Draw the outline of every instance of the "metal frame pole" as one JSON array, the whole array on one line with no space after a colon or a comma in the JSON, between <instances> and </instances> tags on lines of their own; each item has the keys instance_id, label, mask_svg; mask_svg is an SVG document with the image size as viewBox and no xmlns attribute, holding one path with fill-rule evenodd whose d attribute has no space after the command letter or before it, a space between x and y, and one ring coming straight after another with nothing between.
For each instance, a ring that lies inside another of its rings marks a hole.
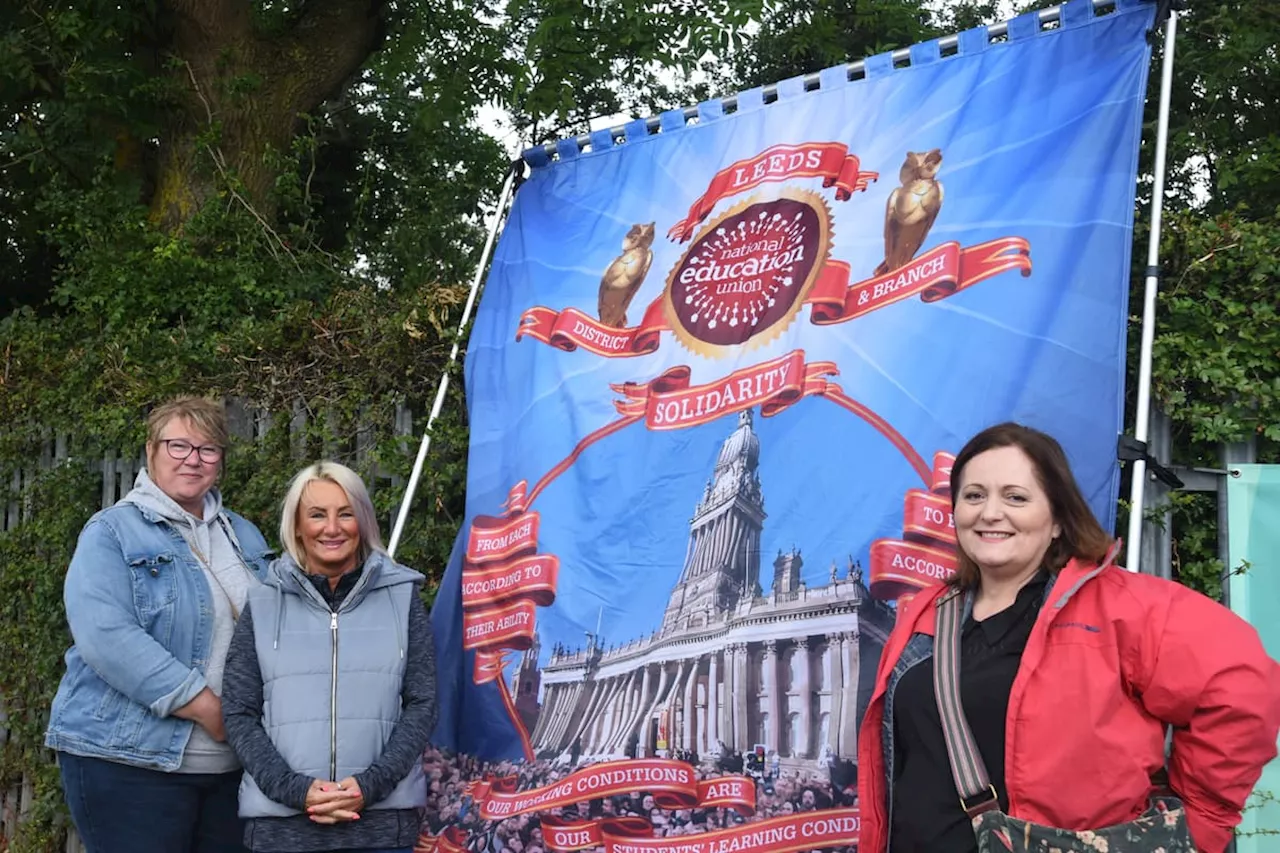
<instances>
[{"instance_id":1,"label":"metal frame pole","mask_svg":"<svg viewBox=\"0 0 1280 853\"><path fill-rule=\"evenodd\" d=\"M490 221L487 239L475 271L468 296L449 358L440 378L434 400L415 461L387 548L388 553L394 557L404 528L430 445L432 426L441 412L449 384L449 373L459 354L462 335L470 320L486 267L506 208L512 194L517 171L524 165L520 162L511 167L501 190L497 206Z\"/></svg>"},{"instance_id":2,"label":"metal frame pole","mask_svg":"<svg viewBox=\"0 0 1280 853\"><path fill-rule=\"evenodd\" d=\"M1159 286L1159 245L1160 241L1174 52L1177 23L1177 11L1170 11L1165 27L1152 197L1152 208L1144 291L1138 389L1134 438L1143 444L1148 440L1151 397L1152 365L1157 291ZM1126 547L1126 567L1131 571L1138 571L1144 519L1144 492L1147 476L1147 464L1145 458L1132 462L1131 506Z\"/></svg>"}]
</instances>

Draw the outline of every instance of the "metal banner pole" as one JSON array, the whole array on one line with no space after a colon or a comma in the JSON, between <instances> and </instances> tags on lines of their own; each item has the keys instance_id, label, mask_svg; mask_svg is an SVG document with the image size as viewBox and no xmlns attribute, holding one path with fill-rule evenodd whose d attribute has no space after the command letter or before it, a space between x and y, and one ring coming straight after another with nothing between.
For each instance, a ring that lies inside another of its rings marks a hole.
<instances>
[{"instance_id":1,"label":"metal banner pole","mask_svg":"<svg viewBox=\"0 0 1280 853\"><path fill-rule=\"evenodd\" d=\"M387 548L389 554L394 556L404 528L430 445L432 427L442 409L449 385L449 373L459 354L461 337L470 320L485 270L506 208L512 194L516 176L523 163L516 163L510 170L501 190L497 206L490 221L487 239L477 266L449 358L440 379L417 455Z\"/></svg>"},{"instance_id":2,"label":"metal banner pole","mask_svg":"<svg viewBox=\"0 0 1280 853\"><path fill-rule=\"evenodd\" d=\"M1145 278L1137 403L1134 436L1138 442L1146 443L1149 436L1152 371L1152 358L1155 324L1156 301L1159 284L1159 254L1174 51L1178 12L1171 10L1166 21L1154 169L1151 222ZM1147 476L1147 461L1140 457L1132 463L1131 505L1126 546L1126 567L1131 571L1138 571L1141 542L1144 521L1143 500Z\"/></svg>"}]
</instances>

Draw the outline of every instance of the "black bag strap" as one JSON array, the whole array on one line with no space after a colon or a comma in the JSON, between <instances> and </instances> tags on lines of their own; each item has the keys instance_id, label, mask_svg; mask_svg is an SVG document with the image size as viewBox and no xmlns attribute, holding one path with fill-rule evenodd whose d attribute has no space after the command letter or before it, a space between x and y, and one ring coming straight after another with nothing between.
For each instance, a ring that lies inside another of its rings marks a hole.
<instances>
[{"instance_id":1,"label":"black bag strap","mask_svg":"<svg viewBox=\"0 0 1280 853\"><path fill-rule=\"evenodd\" d=\"M954 781L962 808L971 819L979 815L999 808L998 797L964 714L961 701L959 664L964 594L958 589L945 594L937 601L934 646L934 682L936 698Z\"/></svg>"}]
</instances>

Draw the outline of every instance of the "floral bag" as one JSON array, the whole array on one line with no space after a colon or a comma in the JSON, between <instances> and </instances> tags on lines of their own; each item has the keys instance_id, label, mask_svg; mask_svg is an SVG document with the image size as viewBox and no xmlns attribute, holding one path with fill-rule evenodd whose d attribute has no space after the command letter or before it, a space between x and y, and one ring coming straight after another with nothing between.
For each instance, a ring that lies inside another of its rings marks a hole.
<instances>
[{"instance_id":1,"label":"floral bag","mask_svg":"<svg viewBox=\"0 0 1280 853\"><path fill-rule=\"evenodd\" d=\"M1150 809L1133 821L1099 829L1076 831L1039 825L1007 815L1000 810L998 798L965 717L960 699L959 665L963 596L958 591L946 594L938 601L934 675L935 689L953 776L962 807L972 822L980 853L1158 853L1195 853L1181 802L1173 797L1154 797Z\"/></svg>"}]
</instances>

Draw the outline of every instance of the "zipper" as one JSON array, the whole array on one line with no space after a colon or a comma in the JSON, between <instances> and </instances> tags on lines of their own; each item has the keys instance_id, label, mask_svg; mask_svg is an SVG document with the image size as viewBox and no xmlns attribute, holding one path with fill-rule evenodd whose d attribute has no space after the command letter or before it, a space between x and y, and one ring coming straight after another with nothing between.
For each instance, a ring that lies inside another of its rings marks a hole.
<instances>
[{"instance_id":1,"label":"zipper","mask_svg":"<svg viewBox=\"0 0 1280 853\"><path fill-rule=\"evenodd\" d=\"M331 675L330 730L331 735L330 776L331 781L337 781L337 695L338 651L338 611L332 611L330 627L331 635Z\"/></svg>"}]
</instances>

